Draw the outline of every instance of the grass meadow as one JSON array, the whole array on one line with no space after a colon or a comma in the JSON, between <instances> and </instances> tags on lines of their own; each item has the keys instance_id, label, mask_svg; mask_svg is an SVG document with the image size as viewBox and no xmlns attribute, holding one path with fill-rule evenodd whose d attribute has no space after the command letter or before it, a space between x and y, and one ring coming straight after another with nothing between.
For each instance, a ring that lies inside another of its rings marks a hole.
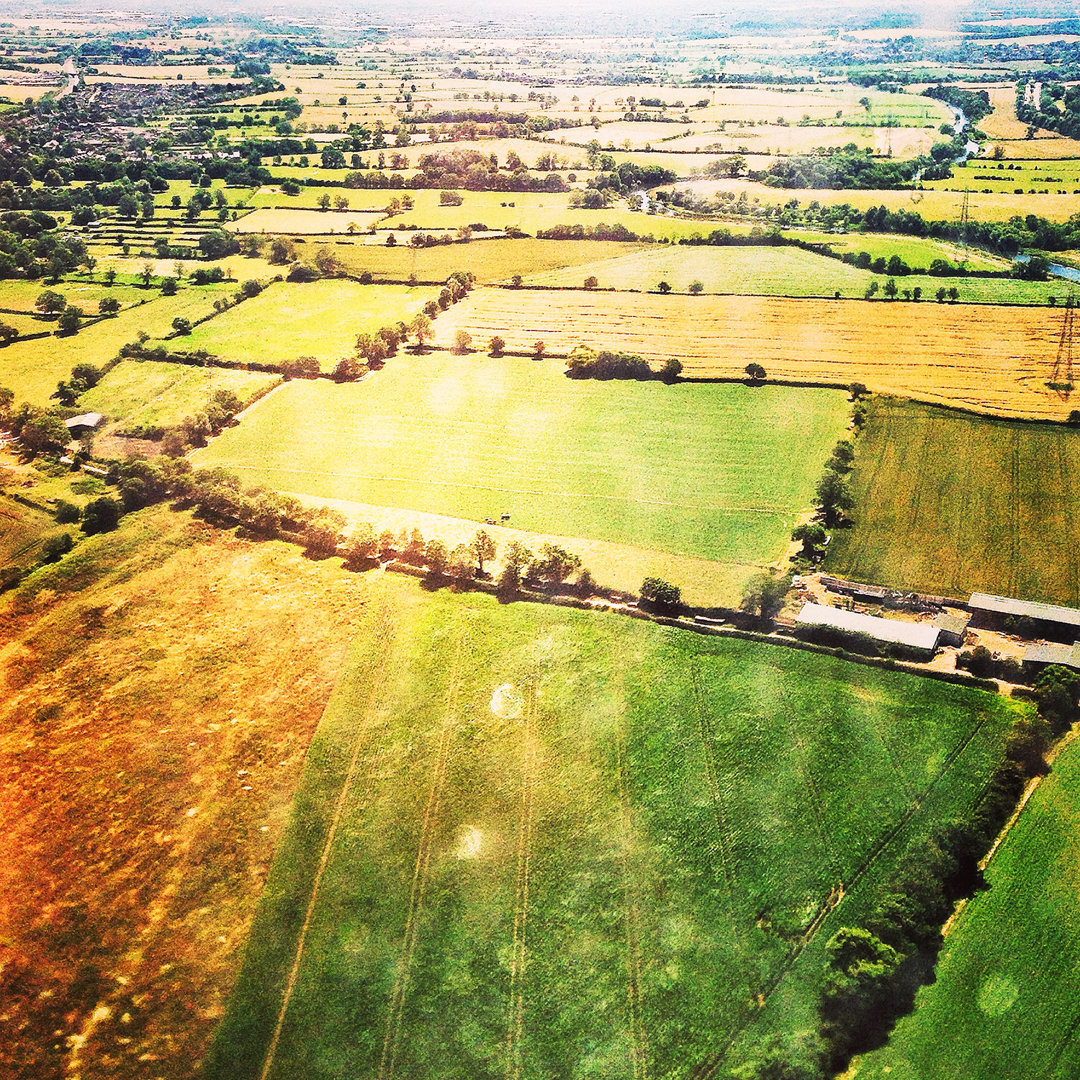
<instances>
[{"instance_id":1,"label":"grass meadow","mask_svg":"<svg viewBox=\"0 0 1080 1080\"><path fill-rule=\"evenodd\" d=\"M898 400L872 401L867 426L859 444L852 484L855 500L854 527L835 533L825 564L832 570L859 580L956 596L978 590L1069 605L1080 604L1080 433L1063 427L1017 424L950 412Z\"/></svg>"},{"instance_id":2,"label":"grass meadow","mask_svg":"<svg viewBox=\"0 0 1080 1080\"><path fill-rule=\"evenodd\" d=\"M111 421L118 421L125 427L170 427L205 409L212 393L219 390L234 391L246 404L280 381L279 375L218 368L203 368L180 364L124 360L109 371L97 385L79 397L79 410L101 412Z\"/></svg>"},{"instance_id":3,"label":"grass meadow","mask_svg":"<svg viewBox=\"0 0 1080 1080\"><path fill-rule=\"evenodd\" d=\"M655 291L659 282L665 279L675 291L686 292L693 281L700 281L704 292L809 296L832 296L836 290L847 296L862 296L875 275L832 259L796 248L736 247L713 248L664 246L578 266L530 275L525 284L547 287L582 287L585 277L596 276L600 288L639 291Z\"/></svg>"},{"instance_id":4,"label":"grass meadow","mask_svg":"<svg viewBox=\"0 0 1080 1080\"><path fill-rule=\"evenodd\" d=\"M1080 795L1080 753L1074 742L1059 757L986 870L987 890L977 893L953 925L942 950L935 983L920 990L914 1012L900 1021L887 1046L861 1060L849 1075L860 1080L1024 1080L1036 1076L1050 1080L1067 1080L1080 1072L1080 1042L1076 1039L1080 1010L1080 930L1075 913L1080 884L1080 839L1076 827L1076 809Z\"/></svg>"},{"instance_id":5,"label":"grass meadow","mask_svg":"<svg viewBox=\"0 0 1080 1080\"><path fill-rule=\"evenodd\" d=\"M1000 753L1003 731L1014 707L995 696L787 649L706 638L619 618L524 605L504 606L478 594L427 596L417 583L386 576L309 752L304 778L253 927L240 979L205 1069L210 1080L306 1078L684 1076L725 1047L779 993L793 1016L813 1008L824 965L814 947L867 903L875 880L905 844L945 815L969 809ZM814 935L807 932L842 881L846 896Z\"/></svg>"},{"instance_id":6,"label":"grass meadow","mask_svg":"<svg viewBox=\"0 0 1080 1080\"><path fill-rule=\"evenodd\" d=\"M338 244L332 249L335 257L354 276L369 270L377 280L404 281L414 277L420 281L443 281L457 270L472 271L479 283L508 281L516 274L526 275L567 267L578 266L643 250L641 245L609 241L569 241L501 238L473 242L418 248L401 245L392 247L356 243Z\"/></svg>"},{"instance_id":7,"label":"grass meadow","mask_svg":"<svg viewBox=\"0 0 1080 1080\"><path fill-rule=\"evenodd\" d=\"M796 248L773 247L675 248L664 246L593 263L539 273L526 278L526 285L581 288L586 277L596 276L600 288L636 291L655 291L660 280L666 280L676 292L686 292L693 281L701 282L703 293L808 297L862 298L872 282L882 289L889 278L850 266L831 258ZM913 274L894 278L901 292L921 288L923 300L932 300L940 287L957 287L961 303L1008 303L1045 304L1052 295L1063 302L1070 286L1059 280L1041 282L999 278L944 278Z\"/></svg>"},{"instance_id":8,"label":"grass meadow","mask_svg":"<svg viewBox=\"0 0 1080 1080\"><path fill-rule=\"evenodd\" d=\"M780 557L796 512L810 505L820 468L845 426L849 405L841 392L804 389L567 380L556 363L478 356L400 357L358 384L294 381L195 456L199 464L228 466L248 481L309 495L425 511L481 521L511 513L511 526L533 532L597 538L748 566Z\"/></svg>"},{"instance_id":9,"label":"grass meadow","mask_svg":"<svg viewBox=\"0 0 1080 1080\"><path fill-rule=\"evenodd\" d=\"M172 347L191 351L202 349L228 360L277 364L305 355L314 356L329 371L337 360L351 354L358 334L412 318L428 299L433 299L433 290L403 286L363 286L349 280L320 280L304 284L274 283L257 296L194 328L190 335L173 340Z\"/></svg>"}]
</instances>

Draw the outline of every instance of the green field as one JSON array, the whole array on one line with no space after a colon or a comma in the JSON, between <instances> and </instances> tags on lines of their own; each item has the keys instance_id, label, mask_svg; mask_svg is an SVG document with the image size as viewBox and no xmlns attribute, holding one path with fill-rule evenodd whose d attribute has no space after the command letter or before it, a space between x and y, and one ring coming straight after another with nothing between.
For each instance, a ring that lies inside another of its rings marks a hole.
<instances>
[{"instance_id":1,"label":"green field","mask_svg":"<svg viewBox=\"0 0 1080 1080\"><path fill-rule=\"evenodd\" d=\"M1080 161L1073 159L1012 160L997 162L985 160L972 161L964 168L956 168L951 178L926 182L926 187L959 190L968 189L981 192L988 190L1012 193L1017 189L1022 189L1024 193L1075 193L1080 186Z\"/></svg>"},{"instance_id":2,"label":"green field","mask_svg":"<svg viewBox=\"0 0 1080 1080\"><path fill-rule=\"evenodd\" d=\"M821 297L862 297L872 281L882 290L888 277L795 247L661 247L652 247L611 259L536 273L526 278L526 285L581 288L586 277L596 276L600 288L637 291L655 291L660 280L666 280L676 292L686 292L693 281L700 281L704 293ZM923 300L932 300L940 287L957 287L961 302L1045 304L1051 296L1063 302L1069 291L1068 283L1056 280L1042 282L1000 278L945 278L916 274L895 277L900 292L921 288ZM894 251L906 258L925 259L927 250L900 244ZM856 239L850 245L853 250L863 250Z\"/></svg>"},{"instance_id":3,"label":"green field","mask_svg":"<svg viewBox=\"0 0 1080 1080\"><path fill-rule=\"evenodd\" d=\"M167 427L176 425L186 418L205 409L212 393L219 390L234 391L245 405L281 380L279 375L217 368L203 368L180 364L124 360L110 370L98 384L79 397L79 410L101 412L111 421L119 421L126 428Z\"/></svg>"},{"instance_id":4,"label":"green field","mask_svg":"<svg viewBox=\"0 0 1080 1080\"><path fill-rule=\"evenodd\" d=\"M191 351L202 349L228 360L278 364L303 356L315 356L329 371L336 361L352 353L358 334L411 319L434 294L431 289L396 286L363 286L349 280L321 280L303 284L275 283L255 297L194 328L191 334L171 342L171 347Z\"/></svg>"},{"instance_id":5,"label":"green field","mask_svg":"<svg viewBox=\"0 0 1080 1080\"><path fill-rule=\"evenodd\" d=\"M792 247L670 247L664 246L590 264L535 274L526 279L526 284L549 287L582 287L585 277L596 276L599 287L620 290L655 291L659 282L665 279L675 291L686 292L693 281L700 281L706 293L725 293L804 296L832 296L837 291L846 296L862 296L875 274L845 265L840 261Z\"/></svg>"},{"instance_id":6,"label":"green field","mask_svg":"<svg viewBox=\"0 0 1080 1080\"><path fill-rule=\"evenodd\" d=\"M926 270L934 259L941 258L957 266L963 261L968 269L998 271L1008 269L1008 260L987 255L975 249L962 250L961 246L933 239L890 234L868 233L853 233L837 234L798 229L786 231L792 236L811 243L827 245L839 254L867 252L872 259L883 258L887 260L893 255L897 255L915 270Z\"/></svg>"},{"instance_id":7,"label":"green field","mask_svg":"<svg viewBox=\"0 0 1080 1080\"><path fill-rule=\"evenodd\" d=\"M337 242L332 249L336 258L354 275L370 270L377 279L407 280L414 275L420 281L443 281L457 270L472 271L480 284L508 280L515 274L526 275L560 267L576 266L641 250L640 245L608 241L572 241L529 239L494 239L421 248Z\"/></svg>"},{"instance_id":8,"label":"green field","mask_svg":"<svg viewBox=\"0 0 1080 1080\"><path fill-rule=\"evenodd\" d=\"M197 455L199 464L228 466L248 481L300 493L481 520L511 513L511 526L535 532L610 540L749 566L780 557L796 512L809 504L822 464L844 427L848 407L844 393L809 389L567 380L557 362L446 356L400 357L359 384L294 381Z\"/></svg>"},{"instance_id":9,"label":"green field","mask_svg":"<svg viewBox=\"0 0 1080 1080\"><path fill-rule=\"evenodd\" d=\"M935 983L920 990L914 1013L901 1021L886 1047L864 1058L850 1074L860 1080L1065 1080L1080 1074L1080 877L1080 832L1075 828L1080 799L1080 753L1075 743L1063 752L993 859L986 873L988 890L977 893L954 924L941 953Z\"/></svg>"},{"instance_id":10,"label":"green field","mask_svg":"<svg viewBox=\"0 0 1080 1080\"><path fill-rule=\"evenodd\" d=\"M386 576L374 582L367 627L354 642L351 668L333 696L314 740L289 829L259 907L238 985L205 1070L212 1080L259 1077L273 1040L269 1078L685 1076L760 1013L756 999L779 986L794 1016L813 1008L823 968L818 953L801 950L808 928L841 881L846 895L813 938L816 944L856 914L899 849L943 816L970 808L997 758L1012 705L995 696L774 646L714 640L620 618L523 605L506 607L477 594L427 596L415 583Z\"/></svg>"},{"instance_id":11,"label":"green field","mask_svg":"<svg viewBox=\"0 0 1080 1080\"><path fill-rule=\"evenodd\" d=\"M853 528L835 532L826 561L827 568L859 580L960 597L977 590L1069 605L1080 604L1080 433L1061 426L1028 425L964 415L909 402L885 399L871 402L868 425L858 447L852 485L855 501Z\"/></svg>"}]
</instances>

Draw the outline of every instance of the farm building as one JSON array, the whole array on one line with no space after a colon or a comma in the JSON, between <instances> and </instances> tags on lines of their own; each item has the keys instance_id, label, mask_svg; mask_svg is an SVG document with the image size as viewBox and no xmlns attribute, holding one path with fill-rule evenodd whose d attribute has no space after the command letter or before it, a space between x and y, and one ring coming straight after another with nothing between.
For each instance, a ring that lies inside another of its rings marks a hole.
<instances>
[{"instance_id":1,"label":"farm building","mask_svg":"<svg viewBox=\"0 0 1080 1080\"><path fill-rule=\"evenodd\" d=\"M971 617L954 616L942 611L935 619L933 625L941 631L939 643L944 646L962 647Z\"/></svg>"},{"instance_id":2,"label":"farm building","mask_svg":"<svg viewBox=\"0 0 1080 1080\"><path fill-rule=\"evenodd\" d=\"M1072 645L1054 644L1036 644L1028 646L1025 650L1022 663L1026 674L1035 675L1049 665L1059 665L1069 667L1080 671L1080 641Z\"/></svg>"},{"instance_id":3,"label":"farm building","mask_svg":"<svg viewBox=\"0 0 1080 1080\"><path fill-rule=\"evenodd\" d=\"M884 644L900 645L931 657L935 651L942 631L935 625L890 619L806 602L796 619L796 628L833 630L843 634L864 635Z\"/></svg>"},{"instance_id":4,"label":"farm building","mask_svg":"<svg viewBox=\"0 0 1080 1080\"><path fill-rule=\"evenodd\" d=\"M64 422L72 437L76 438L86 432L95 430L104 420L104 415L97 413L86 413L68 419Z\"/></svg>"},{"instance_id":5,"label":"farm building","mask_svg":"<svg viewBox=\"0 0 1080 1080\"><path fill-rule=\"evenodd\" d=\"M981 593L973 593L968 605L972 615L971 625L975 627L1012 632L1024 631L1022 636L1032 639L1043 638L1071 645L1080 635L1080 610L1042 603L1026 601Z\"/></svg>"}]
</instances>

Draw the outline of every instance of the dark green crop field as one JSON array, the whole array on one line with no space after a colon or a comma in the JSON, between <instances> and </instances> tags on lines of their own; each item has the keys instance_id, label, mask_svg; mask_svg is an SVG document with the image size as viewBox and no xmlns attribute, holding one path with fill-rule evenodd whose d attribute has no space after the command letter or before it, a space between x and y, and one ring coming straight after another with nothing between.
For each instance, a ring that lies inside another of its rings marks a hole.
<instances>
[{"instance_id":1,"label":"dark green crop field","mask_svg":"<svg viewBox=\"0 0 1080 1080\"><path fill-rule=\"evenodd\" d=\"M915 1012L901 1021L886 1048L867 1056L853 1074L861 1080L1026 1080L1031 1077L1066 1080L1080 1073L1080 922L1076 900L1080 889L1080 833L1076 827L1080 793L1080 754L1075 744L1064 751L991 862L987 872L988 889L976 895L956 921L942 951L935 983L919 992Z\"/></svg>"},{"instance_id":2,"label":"dark green crop field","mask_svg":"<svg viewBox=\"0 0 1080 1080\"><path fill-rule=\"evenodd\" d=\"M900 850L944 816L968 812L997 760L1014 706L996 696L785 648L711 639L625 619L529 606L501 606L483 595L426 594L416 583L386 576L373 591L366 629L354 643L351 669L331 700L313 745L288 831L257 914L239 984L207 1065L213 1080L399 1077L684 1077L756 1019L780 1029L812 1010L823 969L818 946L852 917Z\"/></svg>"},{"instance_id":3,"label":"dark green crop field","mask_svg":"<svg viewBox=\"0 0 1080 1080\"><path fill-rule=\"evenodd\" d=\"M871 402L867 427L859 445L852 485L855 502L853 529L837 531L827 557L827 568L858 580L959 597L978 590L1068 605L1080 604L1080 432L1060 426L1040 426L970 416L903 401L884 399Z\"/></svg>"}]
</instances>

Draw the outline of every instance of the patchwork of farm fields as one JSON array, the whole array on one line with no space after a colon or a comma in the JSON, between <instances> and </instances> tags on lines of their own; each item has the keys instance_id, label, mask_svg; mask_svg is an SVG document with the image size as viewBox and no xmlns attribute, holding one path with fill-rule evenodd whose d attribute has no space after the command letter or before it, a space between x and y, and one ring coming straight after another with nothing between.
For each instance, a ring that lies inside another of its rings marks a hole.
<instances>
[{"instance_id":1,"label":"patchwork of farm fields","mask_svg":"<svg viewBox=\"0 0 1080 1080\"><path fill-rule=\"evenodd\" d=\"M759 200L762 205L784 205L793 197L804 203L815 201L825 206L846 204L864 212L871 207L884 206L893 211L915 211L928 221L956 221L961 215L963 192L954 190L936 190L914 191L907 189L866 190L862 189L777 189L756 181L741 179L695 180L678 185L709 196L725 190ZM970 216L974 221L1006 221L1015 216L1024 216L1031 212L1031 195L1015 193L1010 190L985 194L980 191L971 191L969 197ZM1077 198L1070 193L1040 195L1038 205L1039 216L1054 221L1065 221L1077 212Z\"/></svg>"},{"instance_id":2,"label":"patchwork of farm fields","mask_svg":"<svg viewBox=\"0 0 1080 1080\"><path fill-rule=\"evenodd\" d=\"M639 354L651 361L679 358L687 376L740 378L748 361L762 364L771 378L782 380L819 380L844 385L860 380L873 390L1005 415L1064 419L1072 407L1044 385L1052 377L1064 313L1045 308L1030 308L752 297L670 296L479 288L436 321L436 340L450 344L457 329L466 329L477 343L499 334L511 350L531 350L539 338L550 351L567 353L578 344Z\"/></svg>"},{"instance_id":3,"label":"patchwork of farm fields","mask_svg":"<svg viewBox=\"0 0 1080 1080\"><path fill-rule=\"evenodd\" d=\"M1080 837L1075 824L1080 799L1080 748L1073 742L1058 758L990 863L986 875L988 889L976 893L952 927L944 945L933 985L920 989L914 1013L902 1019L886 1047L865 1057L848 1075L864 1080L1021 1080L1036 1076L1050 1080L1068 1080L1080 1074L1080 1042L1077 1037L1080 1012L1080 929L1076 917L1076 899L1080 886ZM940 1051L944 1041L950 1046L947 1056Z\"/></svg>"},{"instance_id":4,"label":"patchwork of farm fields","mask_svg":"<svg viewBox=\"0 0 1080 1080\"><path fill-rule=\"evenodd\" d=\"M435 298L431 289L391 285L363 286L347 280L321 280L302 284L274 283L255 297L194 328L190 334L175 340L170 347L191 351L202 349L224 358L242 362L281 363L303 356L314 356L328 371L337 360L352 354L358 334L411 319L427 300Z\"/></svg>"},{"instance_id":5,"label":"patchwork of farm fields","mask_svg":"<svg viewBox=\"0 0 1080 1080\"><path fill-rule=\"evenodd\" d=\"M812 504L814 485L830 450L845 428L849 408L844 393L799 388L580 382L568 381L557 364L516 359L436 355L397 359L356 385L294 380L195 455L198 464L227 466L247 481L299 493L444 514L481 521L509 512L512 526L538 533L591 537L752 567L779 558L797 513Z\"/></svg>"},{"instance_id":6,"label":"patchwork of farm fields","mask_svg":"<svg viewBox=\"0 0 1080 1080\"><path fill-rule=\"evenodd\" d=\"M334 693L312 745L289 828L258 910L239 982L204 1070L209 1078L419 1077L684 1076L722 1050L778 988L811 1012L824 972L816 946L873 899L875 883L906 847L949 815L968 813L1000 755L1007 723L1022 707L996 696L779 647L711 639L620 618L525 605L505 606L478 594L425 594L417 583L387 575L367 611L367 626L353 643L351 668Z\"/></svg>"},{"instance_id":7,"label":"patchwork of farm fields","mask_svg":"<svg viewBox=\"0 0 1080 1080\"><path fill-rule=\"evenodd\" d=\"M172 320L178 316L194 320L212 313L214 300L231 294L236 285L210 285L182 289L172 298L155 294L144 304L121 311L119 315L87 326L74 335L15 342L0 351L0 385L13 389L17 398L38 405L46 405L59 380L68 378L75 364L87 362L99 365L115 356L122 345L135 341L141 330L155 337L170 333Z\"/></svg>"},{"instance_id":8,"label":"patchwork of farm fields","mask_svg":"<svg viewBox=\"0 0 1080 1080\"><path fill-rule=\"evenodd\" d=\"M856 504L852 529L836 531L827 558L828 568L856 579L944 595L965 595L973 589L1069 605L1080 604L1080 433L1061 426L1034 426L961 415L908 402L871 400L868 422L860 440L852 486Z\"/></svg>"}]
</instances>

